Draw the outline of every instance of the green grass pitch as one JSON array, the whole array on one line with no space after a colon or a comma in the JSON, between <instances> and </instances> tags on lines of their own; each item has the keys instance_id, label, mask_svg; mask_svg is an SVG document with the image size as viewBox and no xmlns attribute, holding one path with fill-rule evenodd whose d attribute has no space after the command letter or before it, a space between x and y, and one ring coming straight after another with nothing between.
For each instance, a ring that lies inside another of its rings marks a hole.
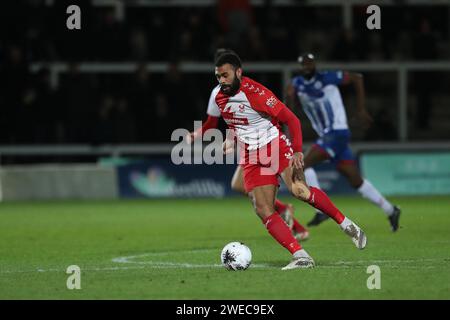
<instances>
[{"instance_id":1,"label":"green grass pitch","mask_svg":"<svg viewBox=\"0 0 450 320\"><path fill-rule=\"evenodd\" d=\"M253 212L247 199L238 197L229 199L96 201L0 203L0 299L431 299L450 299L450 197L398 197L391 200L402 207L401 228L396 234L391 233L386 216L376 207L359 197L333 197L335 204L364 229L368 237L368 244L365 250L357 250L349 238L330 219L317 228L311 228L311 238L302 244L317 263L316 269L284 271L280 269L290 261L290 254L271 238L260 221ZM232 272L220 266L220 251L230 241L242 241L251 248L253 256L252 266L246 271ZM81 269L81 290L68 290L66 268L71 265L78 265ZM368 290L367 284L369 265L379 265L381 272L381 289ZM291 198L282 198L295 204L297 218L304 223L310 219L313 213L310 207Z\"/></svg>"}]
</instances>

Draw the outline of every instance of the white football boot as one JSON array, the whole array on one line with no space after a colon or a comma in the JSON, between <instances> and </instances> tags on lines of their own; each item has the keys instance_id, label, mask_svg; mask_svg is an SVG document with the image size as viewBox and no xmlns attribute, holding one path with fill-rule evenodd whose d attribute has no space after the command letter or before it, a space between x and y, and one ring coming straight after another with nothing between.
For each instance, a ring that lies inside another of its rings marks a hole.
<instances>
[{"instance_id":1,"label":"white football boot","mask_svg":"<svg viewBox=\"0 0 450 320\"><path fill-rule=\"evenodd\" d=\"M364 249L366 246L367 242L367 238L365 234L362 229L358 227L355 223L351 222L343 231L348 235L350 236L353 242L358 249Z\"/></svg>"}]
</instances>

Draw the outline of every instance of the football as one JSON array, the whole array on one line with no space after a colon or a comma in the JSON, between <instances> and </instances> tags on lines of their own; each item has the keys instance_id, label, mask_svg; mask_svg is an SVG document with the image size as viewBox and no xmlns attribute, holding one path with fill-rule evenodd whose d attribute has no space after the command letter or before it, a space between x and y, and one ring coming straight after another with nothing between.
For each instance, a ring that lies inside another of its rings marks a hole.
<instances>
[{"instance_id":1,"label":"football","mask_svg":"<svg viewBox=\"0 0 450 320\"><path fill-rule=\"evenodd\" d=\"M250 266L252 258L251 250L244 244L240 242L231 242L224 247L221 254L221 261L224 267L229 270L246 270Z\"/></svg>"}]
</instances>

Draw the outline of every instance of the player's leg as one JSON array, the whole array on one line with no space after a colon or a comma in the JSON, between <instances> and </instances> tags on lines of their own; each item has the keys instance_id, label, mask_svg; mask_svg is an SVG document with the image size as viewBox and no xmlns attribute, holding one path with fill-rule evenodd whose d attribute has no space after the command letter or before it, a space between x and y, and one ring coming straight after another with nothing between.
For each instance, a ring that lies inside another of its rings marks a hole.
<instances>
[{"instance_id":1,"label":"player's leg","mask_svg":"<svg viewBox=\"0 0 450 320\"><path fill-rule=\"evenodd\" d=\"M319 144L314 144L308 151L306 155L304 160L305 168L304 175L305 173L306 182L310 187L314 187L320 189L319 181L316 172L312 167L330 158L330 156ZM316 210L314 217L306 224L310 227L319 225L330 217L319 210Z\"/></svg>"},{"instance_id":2,"label":"player's leg","mask_svg":"<svg viewBox=\"0 0 450 320\"><path fill-rule=\"evenodd\" d=\"M366 245L367 239L363 231L354 223L348 218L343 215L334 205L325 193L321 190L314 187L308 187L305 180L303 170L295 170L289 165L282 173L281 175L289 190L296 198L307 203L331 217L340 227L345 233L351 237L355 245L359 249L363 249Z\"/></svg>"},{"instance_id":3,"label":"player's leg","mask_svg":"<svg viewBox=\"0 0 450 320\"><path fill-rule=\"evenodd\" d=\"M295 219L294 214L294 209L292 204L286 204L279 200L280 199L275 199L275 209L280 215L283 220L284 220L298 240L306 240L309 236L309 232ZM253 197L251 192L247 193L245 189L244 182L243 166L238 165L233 175L231 182L231 186L232 190L247 196L248 196L252 201Z\"/></svg>"},{"instance_id":4,"label":"player's leg","mask_svg":"<svg viewBox=\"0 0 450 320\"><path fill-rule=\"evenodd\" d=\"M312 259L301 246L292 234L290 229L275 210L274 204L277 190L277 186L273 185L264 185L253 188L252 192L254 200L255 211L262 221L271 236L291 253L298 264L291 265L292 263L285 267L287 269L313 267L314 263Z\"/></svg>"},{"instance_id":5,"label":"player's leg","mask_svg":"<svg viewBox=\"0 0 450 320\"><path fill-rule=\"evenodd\" d=\"M248 197L251 201L254 207L254 198L252 192L247 192L245 189L243 174L243 167L240 165L238 165L233 175L231 182L231 186L232 190L241 194Z\"/></svg>"},{"instance_id":6,"label":"player's leg","mask_svg":"<svg viewBox=\"0 0 450 320\"><path fill-rule=\"evenodd\" d=\"M275 207L276 211L280 214L283 219L290 227L294 236L297 240L301 241L305 240L309 238L309 231L301 224L299 222L295 217L295 211L293 206L291 203L285 204L277 198L275 202ZM288 147L289 140L284 138L282 143L286 142L285 147Z\"/></svg>"},{"instance_id":7,"label":"player's leg","mask_svg":"<svg viewBox=\"0 0 450 320\"><path fill-rule=\"evenodd\" d=\"M393 232L397 231L399 226L400 209L396 206L392 205L368 180L363 178L360 174L360 172L355 162L351 160L347 161L344 160L339 162L337 168L340 173L347 178L351 186L359 192L362 196L370 201L382 209L388 217L391 227Z\"/></svg>"},{"instance_id":8,"label":"player's leg","mask_svg":"<svg viewBox=\"0 0 450 320\"><path fill-rule=\"evenodd\" d=\"M313 144L306 154L304 158L304 167L305 169L313 167L316 165L321 163L330 158L330 156L323 148L323 147L316 143L317 144Z\"/></svg>"},{"instance_id":9,"label":"player's leg","mask_svg":"<svg viewBox=\"0 0 450 320\"><path fill-rule=\"evenodd\" d=\"M232 190L242 194L245 195L247 195L247 193L244 186L243 173L243 169L241 165L238 165L233 175L231 182L231 186Z\"/></svg>"},{"instance_id":10,"label":"player's leg","mask_svg":"<svg viewBox=\"0 0 450 320\"><path fill-rule=\"evenodd\" d=\"M255 207L254 198L252 192L247 192L245 189L243 174L243 167L240 165L238 165L233 175L231 182L231 186L232 190L241 194L248 197L252 203L253 207Z\"/></svg>"},{"instance_id":11,"label":"player's leg","mask_svg":"<svg viewBox=\"0 0 450 320\"><path fill-rule=\"evenodd\" d=\"M246 191L251 191L255 200L255 209L258 215L261 219L269 232L278 242L292 253L293 259L283 270L299 268L309 268L314 267L314 261L293 236L289 228L275 211L275 202L277 190L279 185L278 176L281 172L289 163L289 149L285 141L280 138L257 150L257 155L250 153L246 159L246 164L244 167L244 183ZM258 160L256 164L251 164L255 158ZM270 167L267 167L267 160L270 159ZM263 158L265 165L261 164Z\"/></svg>"}]
</instances>

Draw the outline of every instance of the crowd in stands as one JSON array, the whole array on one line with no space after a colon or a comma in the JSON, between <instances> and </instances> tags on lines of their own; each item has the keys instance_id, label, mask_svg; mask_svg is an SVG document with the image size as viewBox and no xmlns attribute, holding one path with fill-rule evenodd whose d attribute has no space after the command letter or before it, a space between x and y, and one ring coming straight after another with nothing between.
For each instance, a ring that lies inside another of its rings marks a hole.
<instances>
[{"instance_id":1,"label":"crowd in stands","mask_svg":"<svg viewBox=\"0 0 450 320\"><path fill-rule=\"evenodd\" d=\"M311 6L277 7L267 0L263 6L252 6L251 1L218 0L214 6L198 7L151 7L125 6L125 12L119 15L113 7L93 5L91 1L81 1L82 29L74 31L66 29L65 1L56 1L49 5L43 0L19 0L11 3L0 11L0 144L125 143L159 143L168 142L173 129L181 127L192 129L193 121L204 119L210 90L215 86L214 74L180 72L179 64L186 61L211 63L216 49L223 47L233 48L245 62L256 61L294 62L300 53L307 51L316 53L320 61L360 62L365 61L431 61L448 59L449 25L449 10L437 6L411 7L407 9L394 6L383 8L382 30L372 31L365 28L365 7L353 6L353 28L343 29L341 6ZM429 73L410 74L411 88L417 97L416 128L428 128L432 107L430 93L438 75ZM397 136L395 111L396 87L392 91L392 105L374 111L375 125L360 139L367 140L396 140ZM133 62L137 66L132 74L101 74L80 72L80 64L84 62ZM280 74L254 74L255 78L283 97ZM66 62L69 70L62 74L56 86L52 86L50 70L45 63ZM381 75L373 75L368 78L368 95L384 97ZM144 66L150 62L166 62L171 64L167 73L149 72ZM32 70L31 66L36 62L44 63L39 70ZM394 87L397 77L392 73Z\"/></svg>"}]
</instances>

